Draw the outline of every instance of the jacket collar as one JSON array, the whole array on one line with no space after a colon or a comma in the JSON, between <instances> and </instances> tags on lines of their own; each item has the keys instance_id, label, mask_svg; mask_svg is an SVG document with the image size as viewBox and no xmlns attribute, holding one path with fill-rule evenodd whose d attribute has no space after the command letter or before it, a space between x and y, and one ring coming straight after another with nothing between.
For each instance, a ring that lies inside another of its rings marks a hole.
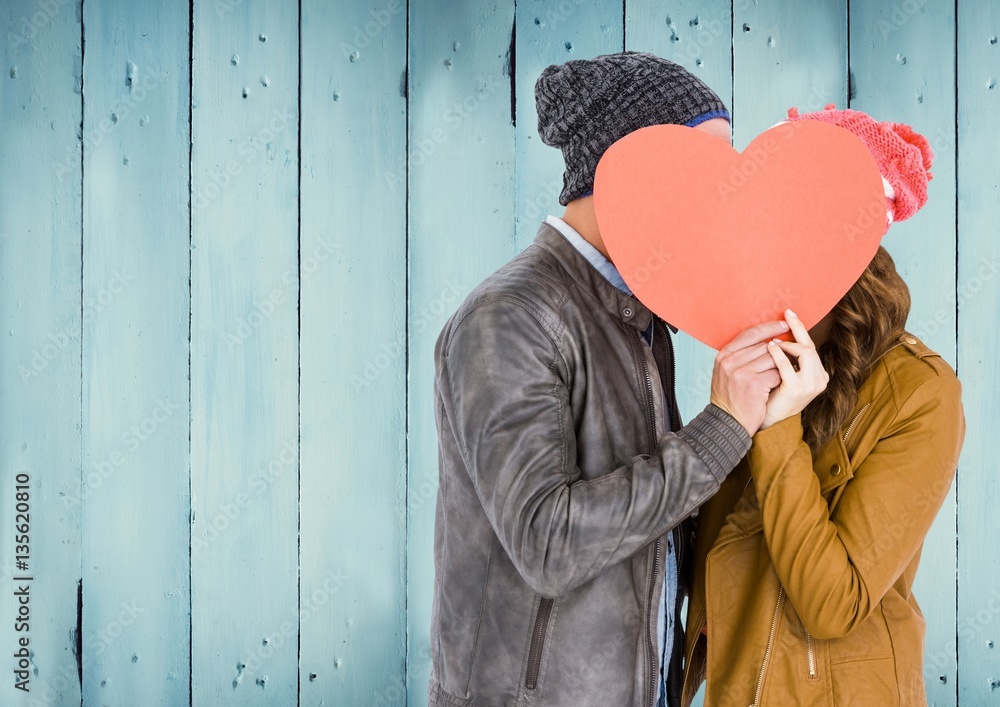
<instances>
[{"instance_id":1,"label":"jacket collar","mask_svg":"<svg viewBox=\"0 0 1000 707\"><path fill-rule=\"evenodd\" d=\"M627 294L616 287L585 258L566 238L561 232L550 224L543 221L532 243L551 252L582 289L593 295L600 305L611 315L642 332L646 330L654 313L635 296ZM676 334L678 329L669 323L663 322Z\"/></svg>"}]
</instances>

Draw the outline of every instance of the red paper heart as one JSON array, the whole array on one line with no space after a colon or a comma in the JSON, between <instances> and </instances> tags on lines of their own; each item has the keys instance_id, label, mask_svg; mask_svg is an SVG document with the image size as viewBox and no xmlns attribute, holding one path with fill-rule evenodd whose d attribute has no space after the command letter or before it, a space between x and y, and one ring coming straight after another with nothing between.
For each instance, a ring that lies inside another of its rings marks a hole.
<instances>
[{"instance_id":1,"label":"red paper heart","mask_svg":"<svg viewBox=\"0 0 1000 707\"><path fill-rule=\"evenodd\" d=\"M879 167L861 139L842 127L810 120L779 125L759 135L741 155L725 141L704 131L678 125L654 125L630 133L605 151L595 172L594 203L599 229L609 256L636 297L665 320L717 350L753 323L782 318L785 307L793 309L808 329L825 316L856 281L875 254L886 227L886 202Z\"/></svg>"}]
</instances>

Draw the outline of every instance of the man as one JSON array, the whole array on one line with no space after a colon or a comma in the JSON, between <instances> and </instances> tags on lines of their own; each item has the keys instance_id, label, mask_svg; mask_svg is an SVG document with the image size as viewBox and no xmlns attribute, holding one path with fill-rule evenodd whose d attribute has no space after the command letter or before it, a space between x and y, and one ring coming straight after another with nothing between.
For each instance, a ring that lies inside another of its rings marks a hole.
<instances>
[{"instance_id":1,"label":"man","mask_svg":"<svg viewBox=\"0 0 1000 707\"><path fill-rule=\"evenodd\" d=\"M614 707L679 703L681 669L678 576L690 542L689 516L712 495L745 453L762 421L768 394L781 381L764 342L787 330L785 321L768 322L745 331L716 356L709 406L682 427L674 393L672 344L667 325L634 297L608 257L594 217L592 187L597 161L610 144L647 124L683 124L729 139L728 111L708 86L676 64L647 53L624 52L547 67L535 86L539 133L546 144L561 147L566 165L560 203L567 207L562 219L549 215L531 245L479 284L446 323L435 345L435 399L440 471L435 524L435 586L431 633L432 671L427 691L430 705L561 705Z\"/></svg>"}]
</instances>

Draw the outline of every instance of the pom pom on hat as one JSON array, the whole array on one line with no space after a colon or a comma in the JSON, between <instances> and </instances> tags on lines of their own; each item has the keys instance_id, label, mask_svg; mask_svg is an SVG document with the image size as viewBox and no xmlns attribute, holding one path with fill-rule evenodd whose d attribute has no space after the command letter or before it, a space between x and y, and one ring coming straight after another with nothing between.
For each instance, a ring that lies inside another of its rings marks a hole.
<instances>
[{"instance_id":1,"label":"pom pom on hat","mask_svg":"<svg viewBox=\"0 0 1000 707\"><path fill-rule=\"evenodd\" d=\"M933 177L930 169L934 156L929 143L924 136L914 131L911 126L900 123L877 121L864 112L850 109L836 110L834 104L828 104L822 111L800 114L796 107L789 108L787 122L802 120L816 120L841 126L858 136L870 150L879 168L885 187L889 223L906 220L915 214L927 202L927 184Z\"/></svg>"}]
</instances>

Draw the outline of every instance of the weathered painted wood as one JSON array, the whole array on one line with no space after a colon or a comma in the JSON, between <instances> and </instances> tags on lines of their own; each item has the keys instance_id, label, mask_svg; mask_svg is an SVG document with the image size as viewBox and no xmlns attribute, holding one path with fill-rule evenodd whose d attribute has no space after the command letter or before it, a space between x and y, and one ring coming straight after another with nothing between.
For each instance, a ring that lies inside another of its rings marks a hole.
<instances>
[{"instance_id":1,"label":"weathered painted wood","mask_svg":"<svg viewBox=\"0 0 1000 707\"><path fill-rule=\"evenodd\" d=\"M786 117L788 108L796 105L803 112L821 109L826 103L847 104L847 0L822 0L816 3L798 4L771 2L762 3L733 0L733 92L734 146L741 151L758 135ZM776 287L774 303L766 318L780 318L784 306L795 306L796 294Z\"/></svg>"},{"instance_id":2,"label":"weathered painted wood","mask_svg":"<svg viewBox=\"0 0 1000 707\"><path fill-rule=\"evenodd\" d=\"M433 532L438 473L437 439L434 422L433 347L442 326L468 292L486 276L516 254L514 212L514 131L511 122L511 81L505 73L514 17L514 0L458 4L444 0L416 0L409 5L409 136L408 185L409 189L408 402L407 600L408 614L407 704L425 705L431 658L429 637L433 590Z\"/></svg>"},{"instance_id":3,"label":"weathered painted wood","mask_svg":"<svg viewBox=\"0 0 1000 707\"><path fill-rule=\"evenodd\" d=\"M76 638L82 511L80 504L65 501L81 497L80 415L81 280L80 271L81 208L81 142L77 133L82 115L80 39L82 35L76 2L39 14L38 3L18 0L0 6L1 57L0 92L0 326L0 536L4 545L0 557L0 638L6 669L0 687L0 704L20 707L36 696L55 706L80 704ZM16 503L27 502L29 529L27 570L18 570L13 553L22 554L15 541ZM14 595L24 576L32 577L27 631L14 624L20 608ZM15 688L22 637L28 637L27 694ZM19 481L26 481L28 497L17 497Z\"/></svg>"},{"instance_id":4,"label":"weathered painted wood","mask_svg":"<svg viewBox=\"0 0 1000 707\"><path fill-rule=\"evenodd\" d=\"M741 151L758 135L786 117L788 107L796 106L803 112L822 109L829 102L845 108L847 96L847 0L823 0L807 3L734 1L733 23L734 79L733 97L734 145Z\"/></svg>"},{"instance_id":5,"label":"weathered painted wood","mask_svg":"<svg viewBox=\"0 0 1000 707\"><path fill-rule=\"evenodd\" d=\"M652 0L626 0L626 50L647 51L680 64L704 81L731 109L732 101L732 3L728 0L711 0L707 1L687 0L666 4Z\"/></svg>"},{"instance_id":6,"label":"weathered painted wood","mask_svg":"<svg viewBox=\"0 0 1000 707\"><path fill-rule=\"evenodd\" d=\"M1000 253L997 237L1000 147L995 130L1000 112L1000 42L1000 8L994 3L962 1L958 6L958 220L959 232L957 292L944 302L958 306L958 373L962 381L967 430L958 479L958 693L960 705L993 705L1000 697L1000 571L997 548L997 509L1000 505L1000 485L994 464L996 435L1000 427L997 327L1000 320Z\"/></svg>"},{"instance_id":7,"label":"weathered painted wood","mask_svg":"<svg viewBox=\"0 0 1000 707\"><path fill-rule=\"evenodd\" d=\"M538 140L533 86L545 65L629 48L651 51L681 63L706 80L731 107L739 149L796 105L803 111L848 103L848 3L626 1L609 3L518 1L479 3L432 1L303 2L301 39L296 6L248 0L195 1L193 144L188 129L188 7L85 3L86 57L81 57L80 3L10 1L1 8L0 147L0 473L2 542L12 544L14 474L27 470L32 478L32 696L44 704L180 704L213 705L305 704L426 704L433 577L432 544L437 482L432 349L441 327L470 289L529 243L547 213L560 214L561 155ZM1000 490L987 460L989 435L998 425L995 330L1000 313L995 217L1000 16L989 3L963 0L958 6L958 241L955 232L955 4L933 2L851 3L849 48L854 107L913 126L929 137L937 155L929 205L912 222L895 225L885 242L912 290L911 329L960 369L969 428L958 484L927 539L915 592L928 622L925 677L931 705L985 704L998 693L998 565L991 544ZM678 397L685 420L708 401L712 350L678 334ZM13 616L13 566L0 565L0 607ZM77 586L82 578L82 687L76 673ZM299 242L298 100L303 106L301 233ZM0 704L32 704L7 681L0 685ZM16 631L4 621L0 643L12 650Z\"/></svg>"},{"instance_id":8,"label":"weathered painted wood","mask_svg":"<svg viewBox=\"0 0 1000 707\"><path fill-rule=\"evenodd\" d=\"M653 0L628 0L626 20L626 49L651 52L682 65L709 85L729 108L732 104L732 78L731 3L727 0L714 0L708 3L691 1L671 4L668 8ZM676 366L676 390L682 421L687 421L708 404L715 351L681 331L674 335ZM664 238L669 242L670 234L665 232Z\"/></svg>"},{"instance_id":9,"label":"weathered painted wood","mask_svg":"<svg viewBox=\"0 0 1000 707\"><path fill-rule=\"evenodd\" d=\"M301 653L299 681L302 705L399 705L405 701L406 613L405 566L406 488L406 112L405 85L407 17L404 0L330 3L325 0L306 0L302 7L302 105L301 496Z\"/></svg>"},{"instance_id":10,"label":"weathered painted wood","mask_svg":"<svg viewBox=\"0 0 1000 707\"><path fill-rule=\"evenodd\" d=\"M542 143L537 130L538 119L534 93L535 81L548 65L620 51L623 46L623 10L621 1L594 4L579 0L552 2L541 0L521 0L516 9L515 73L515 142L516 160L515 190L516 250L529 246L548 213L560 217L565 209L558 200L563 184L564 161L560 149Z\"/></svg>"},{"instance_id":11,"label":"weathered painted wood","mask_svg":"<svg viewBox=\"0 0 1000 707\"><path fill-rule=\"evenodd\" d=\"M883 241L910 289L912 307L907 327L954 366L956 361L955 320L955 263L956 259L954 141L955 110L954 43L954 4L935 2L894 4L852 3L850 60L852 83L851 107L865 111L879 119L907 123L929 138L936 154L926 207L910 221L894 224ZM956 602L955 496L953 487L925 542L913 593L927 619L924 680L931 704L955 705L956 662L955 658Z\"/></svg>"},{"instance_id":12,"label":"weathered painted wood","mask_svg":"<svg viewBox=\"0 0 1000 707\"><path fill-rule=\"evenodd\" d=\"M626 4L626 49L651 52L680 64L704 81L732 111L732 0L686 0L665 5L655 0L628 0ZM681 331L673 336L676 367L676 394L682 422L686 422L709 403L715 351ZM694 705L700 706L703 700L704 686L695 697Z\"/></svg>"},{"instance_id":13,"label":"weathered painted wood","mask_svg":"<svg viewBox=\"0 0 1000 707\"><path fill-rule=\"evenodd\" d=\"M296 704L298 688L298 370L298 17L288 6L256 0L229 3L200 0L195 3L193 50L191 348L191 465L194 520L192 526L192 635L193 705L198 706Z\"/></svg>"},{"instance_id":14,"label":"weathered painted wood","mask_svg":"<svg viewBox=\"0 0 1000 707\"><path fill-rule=\"evenodd\" d=\"M138 699L155 704L186 703L189 690L189 539L186 525L189 514L187 389L189 257L186 199L188 176L188 7L171 3L155 9L126 2L84 4L85 53L84 62L83 303L96 311L83 328L83 596L84 704L130 704Z\"/></svg>"}]
</instances>

